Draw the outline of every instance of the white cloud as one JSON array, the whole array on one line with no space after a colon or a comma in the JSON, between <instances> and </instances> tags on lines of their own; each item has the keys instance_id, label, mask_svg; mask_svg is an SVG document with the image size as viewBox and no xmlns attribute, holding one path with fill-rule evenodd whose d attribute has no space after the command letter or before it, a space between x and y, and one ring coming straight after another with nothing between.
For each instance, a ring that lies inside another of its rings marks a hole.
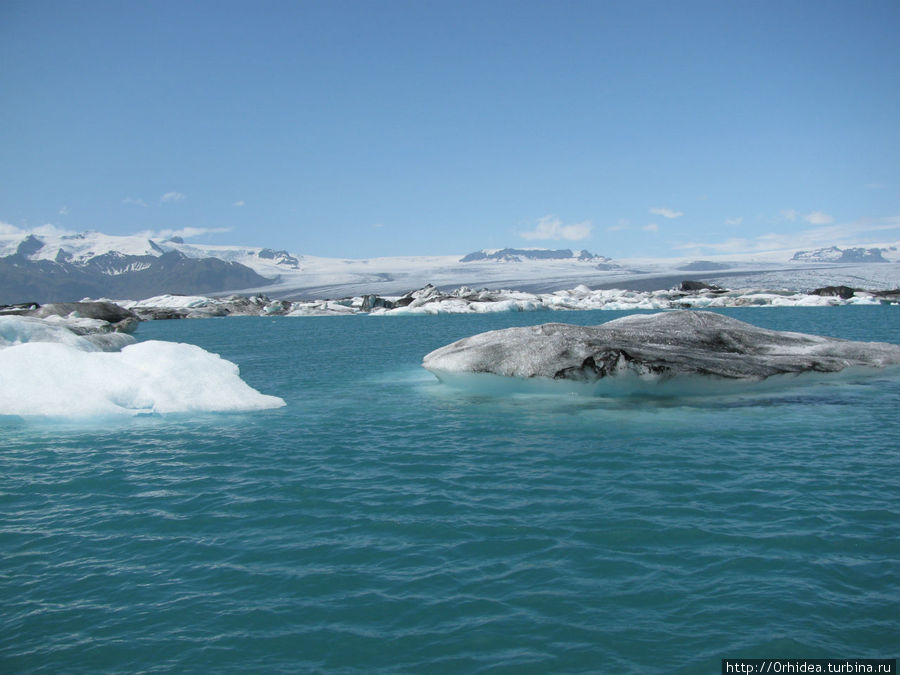
<instances>
[{"instance_id":1,"label":"white cloud","mask_svg":"<svg viewBox=\"0 0 900 675\"><path fill-rule=\"evenodd\" d=\"M658 225L654 223L650 223L642 228L644 230L650 232L657 232L659 231L659 227Z\"/></svg>"},{"instance_id":2,"label":"white cloud","mask_svg":"<svg viewBox=\"0 0 900 675\"><path fill-rule=\"evenodd\" d=\"M685 214L683 212L664 207L655 207L649 209L649 213L661 216L668 219L674 219L682 216Z\"/></svg>"},{"instance_id":3,"label":"white cloud","mask_svg":"<svg viewBox=\"0 0 900 675\"><path fill-rule=\"evenodd\" d=\"M239 200L231 204L235 207L239 207L238 208L246 206L245 205L245 201L241 200Z\"/></svg>"},{"instance_id":4,"label":"white cloud","mask_svg":"<svg viewBox=\"0 0 900 675\"><path fill-rule=\"evenodd\" d=\"M619 219L616 224L608 227L606 229L607 232L615 232L624 230L628 229L630 225L630 221L626 219Z\"/></svg>"},{"instance_id":5,"label":"white cloud","mask_svg":"<svg viewBox=\"0 0 900 675\"><path fill-rule=\"evenodd\" d=\"M814 211L804 216L804 220L810 224L819 225L826 225L834 222L834 218L829 214L819 211Z\"/></svg>"},{"instance_id":6,"label":"white cloud","mask_svg":"<svg viewBox=\"0 0 900 675\"><path fill-rule=\"evenodd\" d=\"M131 205L138 206L143 208L147 208L148 204L142 199L138 198L133 198L129 196L122 199L122 203L127 205Z\"/></svg>"},{"instance_id":7,"label":"white cloud","mask_svg":"<svg viewBox=\"0 0 900 675\"><path fill-rule=\"evenodd\" d=\"M137 236L141 236L150 239L168 239L174 237L180 237L184 239L191 238L208 234L230 232L233 228L207 228L187 227L180 229L148 230L137 233Z\"/></svg>"},{"instance_id":8,"label":"white cloud","mask_svg":"<svg viewBox=\"0 0 900 675\"><path fill-rule=\"evenodd\" d=\"M38 236L42 235L55 237L60 236L64 236L74 234L72 231L57 227L51 224L46 224L29 230L27 231Z\"/></svg>"},{"instance_id":9,"label":"white cloud","mask_svg":"<svg viewBox=\"0 0 900 675\"><path fill-rule=\"evenodd\" d=\"M384 227L384 224L382 223L374 223L373 226L375 228L379 228L379 229Z\"/></svg>"},{"instance_id":10,"label":"white cloud","mask_svg":"<svg viewBox=\"0 0 900 675\"><path fill-rule=\"evenodd\" d=\"M74 234L74 232L56 226L51 224L47 224L30 228L22 228L0 221L0 235L6 235L23 236L32 234L39 237L41 236L56 237L70 235Z\"/></svg>"},{"instance_id":11,"label":"white cloud","mask_svg":"<svg viewBox=\"0 0 900 675\"><path fill-rule=\"evenodd\" d=\"M132 235L152 239L166 239L177 236L185 239L210 234L231 232L233 228L209 228L188 227L179 229L146 230ZM25 229L0 221L0 235L9 235L22 236L30 234L37 236L59 237L73 235L74 231L47 224L32 228Z\"/></svg>"},{"instance_id":12,"label":"white cloud","mask_svg":"<svg viewBox=\"0 0 900 675\"><path fill-rule=\"evenodd\" d=\"M785 209L780 211L780 215L782 219L787 221L792 222L796 221L798 213L795 209Z\"/></svg>"},{"instance_id":13,"label":"white cloud","mask_svg":"<svg viewBox=\"0 0 900 675\"><path fill-rule=\"evenodd\" d=\"M186 199L186 195L176 191L171 191L162 195L159 199L163 202L175 202L182 201Z\"/></svg>"},{"instance_id":14,"label":"white cloud","mask_svg":"<svg viewBox=\"0 0 900 675\"><path fill-rule=\"evenodd\" d=\"M885 184L878 182L869 183L864 186L866 189L873 190L880 190L885 188Z\"/></svg>"},{"instance_id":15,"label":"white cloud","mask_svg":"<svg viewBox=\"0 0 900 675\"><path fill-rule=\"evenodd\" d=\"M743 221L743 217L737 217L735 218L729 218L724 221L724 224L730 226L737 226L741 225Z\"/></svg>"},{"instance_id":16,"label":"white cloud","mask_svg":"<svg viewBox=\"0 0 900 675\"><path fill-rule=\"evenodd\" d=\"M59 215L68 216L70 211L68 206L62 206L59 210Z\"/></svg>"},{"instance_id":17,"label":"white cloud","mask_svg":"<svg viewBox=\"0 0 900 675\"><path fill-rule=\"evenodd\" d=\"M557 240L562 239L575 241L585 239L589 237L593 226L590 221L586 221L570 225L563 225L562 221L556 217L547 215L539 220L536 227L533 231L523 232L519 236L529 240Z\"/></svg>"}]
</instances>

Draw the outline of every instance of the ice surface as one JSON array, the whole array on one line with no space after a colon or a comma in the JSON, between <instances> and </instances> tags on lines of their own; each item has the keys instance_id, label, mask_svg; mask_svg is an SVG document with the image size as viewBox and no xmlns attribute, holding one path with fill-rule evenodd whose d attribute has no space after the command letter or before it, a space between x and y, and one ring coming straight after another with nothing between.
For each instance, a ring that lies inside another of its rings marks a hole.
<instances>
[{"instance_id":1,"label":"ice surface","mask_svg":"<svg viewBox=\"0 0 900 675\"><path fill-rule=\"evenodd\" d=\"M430 283L441 288L452 288L463 285L479 288L514 288L535 293L544 293L572 287L580 283L597 286L626 288L638 282L641 289L657 283L659 289L688 278L698 278L731 288L760 288L810 290L827 285L846 284L855 287L879 289L896 288L900 283L900 265L880 263L838 263L818 264L790 261L792 250L768 255L763 254L722 256L709 258L729 266L727 271L688 272L678 269L695 258L652 259L648 258L618 259L621 269L604 269L595 264L578 260L524 260L515 264L490 260L459 264L459 256L402 257L349 260L300 256L299 269L265 270L251 260L239 259L268 278L278 273L279 280L271 285L253 289L240 289L241 293L266 293L273 297L320 299L349 297L367 294L376 294L384 297L402 294Z\"/></svg>"},{"instance_id":2,"label":"ice surface","mask_svg":"<svg viewBox=\"0 0 900 675\"><path fill-rule=\"evenodd\" d=\"M775 375L835 372L850 368L879 368L900 363L900 345L858 342L795 333L770 331L718 314L700 311L677 311L650 315L632 315L594 327L557 324L512 328L479 334L445 346L425 356L423 366L444 381L458 380L460 374L487 374L519 378L538 378L592 383L612 378L628 391L684 377L742 381L759 381Z\"/></svg>"},{"instance_id":3,"label":"ice surface","mask_svg":"<svg viewBox=\"0 0 900 675\"><path fill-rule=\"evenodd\" d=\"M194 345L157 341L137 343L130 336L114 333L79 337L61 325L55 325L36 319L0 316L0 415L82 417L126 414L257 410L284 406L281 398L260 394L241 379L236 365ZM122 351L99 351L104 347Z\"/></svg>"},{"instance_id":4,"label":"ice surface","mask_svg":"<svg viewBox=\"0 0 900 675\"><path fill-rule=\"evenodd\" d=\"M204 296L166 294L149 298L139 301L120 301L116 304L131 310L148 307L163 307L177 309L186 309L207 306L212 300L211 298Z\"/></svg>"},{"instance_id":5,"label":"ice surface","mask_svg":"<svg viewBox=\"0 0 900 675\"><path fill-rule=\"evenodd\" d=\"M451 291L440 291L430 286L410 294L414 298L408 305L376 307L366 312L373 315L448 314L572 310L647 310L723 308L728 307L821 307L843 305L874 305L889 301L861 291L847 299L835 296L812 295L800 292L767 290L721 291L704 290L689 292L675 290L637 291L618 289L591 289L583 284L569 290L561 290L550 293L534 293L512 290L473 290L465 286ZM364 312L362 296L342 301L299 301L291 304L289 315L294 316L354 314ZM383 299L395 305L399 296L387 296Z\"/></svg>"},{"instance_id":6,"label":"ice surface","mask_svg":"<svg viewBox=\"0 0 900 675\"><path fill-rule=\"evenodd\" d=\"M41 319L17 316L0 316L0 349L24 343L37 342L57 343L66 345L82 351L99 351L103 349L86 336L78 335L66 327L66 320L59 317L52 317L48 319ZM76 321L79 327L93 326L106 323L88 319L81 319ZM133 337L121 334L130 343L136 342Z\"/></svg>"}]
</instances>

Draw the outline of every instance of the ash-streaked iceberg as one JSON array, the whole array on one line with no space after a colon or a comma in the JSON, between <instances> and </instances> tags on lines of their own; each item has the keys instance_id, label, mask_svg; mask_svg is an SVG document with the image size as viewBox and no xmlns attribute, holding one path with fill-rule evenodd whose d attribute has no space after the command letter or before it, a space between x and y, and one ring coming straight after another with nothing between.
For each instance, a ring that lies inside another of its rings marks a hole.
<instances>
[{"instance_id":1,"label":"ash-streaked iceberg","mask_svg":"<svg viewBox=\"0 0 900 675\"><path fill-rule=\"evenodd\" d=\"M77 335L63 325L28 317L0 316L0 415L79 418L99 416L153 413L244 411L281 407L286 403L280 398L261 394L241 380L238 366L195 345L158 341L136 342L133 337L118 333L99 333L95 335ZM118 337L115 344L109 340L113 336Z\"/></svg>"},{"instance_id":2,"label":"ash-streaked iceberg","mask_svg":"<svg viewBox=\"0 0 900 675\"><path fill-rule=\"evenodd\" d=\"M587 327L556 323L492 331L469 337L433 351L424 357L423 366L444 382L456 382L464 375L485 374L532 380L558 380L601 385L604 394L639 392L673 381L742 383L765 380L771 376L807 373L831 373L853 368L880 368L900 364L900 345L851 341L798 333L768 330L709 311L676 311L656 314L627 316L598 326Z\"/></svg>"},{"instance_id":3,"label":"ash-streaked iceberg","mask_svg":"<svg viewBox=\"0 0 900 675\"><path fill-rule=\"evenodd\" d=\"M86 318L65 318L54 314L43 319L34 317L14 316L0 316L0 350L25 343L57 343L67 345L80 351L92 352L97 351L117 351L137 341L130 334L109 330L110 323L101 320Z\"/></svg>"}]
</instances>

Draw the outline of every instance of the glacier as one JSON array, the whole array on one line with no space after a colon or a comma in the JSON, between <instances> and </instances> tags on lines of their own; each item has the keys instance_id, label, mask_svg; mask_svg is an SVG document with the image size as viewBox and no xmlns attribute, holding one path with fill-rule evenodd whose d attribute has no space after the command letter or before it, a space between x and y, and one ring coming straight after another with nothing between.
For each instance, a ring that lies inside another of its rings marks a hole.
<instances>
[{"instance_id":1,"label":"glacier","mask_svg":"<svg viewBox=\"0 0 900 675\"><path fill-rule=\"evenodd\" d=\"M137 342L132 336L122 333L99 332L79 336L60 320L50 321L30 317L0 316L0 416L77 418L166 413L248 411L283 407L284 399L259 393L241 379L238 366L195 345L160 341Z\"/></svg>"},{"instance_id":2,"label":"glacier","mask_svg":"<svg viewBox=\"0 0 900 675\"><path fill-rule=\"evenodd\" d=\"M756 288L807 290L831 284L877 289L897 288L900 282L900 242L869 243L852 248L829 248L810 251L778 250L714 255L701 259L689 255L669 258L638 257L614 259L585 251L507 248L482 250L466 255L392 256L361 259L327 258L259 247L186 243L183 237L150 232L119 236L93 232L71 232L48 226L23 230L0 222L0 303L61 301L101 295L132 299L165 293L191 293L252 295L264 293L283 301L336 299L368 294L396 297L430 282L443 289L461 286L517 289L540 295L586 283L600 289L659 290L683 280L685 271L697 274L705 282L745 289ZM318 311L304 307L303 314Z\"/></svg>"},{"instance_id":3,"label":"glacier","mask_svg":"<svg viewBox=\"0 0 900 675\"><path fill-rule=\"evenodd\" d=\"M712 382L742 384L764 381L775 376L877 369L900 364L900 345L852 341L791 332L772 331L716 313L686 310L646 315L631 315L599 325L587 327L556 323L492 331L459 340L425 355L422 365L444 383L471 385L473 375L480 376L481 384L490 384L485 375L536 381L540 386L553 381L598 385L595 390L604 393L653 393L658 385L679 381L672 393L704 388Z\"/></svg>"}]
</instances>

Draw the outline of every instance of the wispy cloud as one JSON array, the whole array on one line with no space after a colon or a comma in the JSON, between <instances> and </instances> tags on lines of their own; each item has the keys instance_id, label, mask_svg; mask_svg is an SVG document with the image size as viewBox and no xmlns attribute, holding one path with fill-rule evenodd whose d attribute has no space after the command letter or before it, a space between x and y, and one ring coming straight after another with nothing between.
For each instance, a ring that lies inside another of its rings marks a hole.
<instances>
[{"instance_id":1,"label":"wispy cloud","mask_svg":"<svg viewBox=\"0 0 900 675\"><path fill-rule=\"evenodd\" d=\"M804 220L809 223L815 225L826 225L834 222L834 218L830 215L821 211L814 211L804 216Z\"/></svg>"},{"instance_id":2,"label":"wispy cloud","mask_svg":"<svg viewBox=\"0 0 900 675\"><path fill-rule=\"evenodd\" d=\"M177 236L186 239L211 234L231 232L233 228L212 228L187 227L179 229L145 230L132 235L151 239L166 239ZM75 234L74 231L48 224L32 228L22 228L0 221L0 235L10 235L23 236L29 234L33 234L37 236L63 236Z\"/></svg>"},{"instance_id":3,"label":"wispy cloud","mask_svg":"<svg viewBox=\"0 0 900 675\"><path fill-rule=\"evenodd\" d=\"M187 227L186 228L176 229L148 230L137 233L137 236L141 236L150 239L168 239L174 237L179 237L184 239L196 237L208 234L231 232L233 228L209 228Z\"/></svg>"},{"instance_id":4,"label":"wispy cloud","mask_svg":"<svg viewBox=\"0 0 900 675\"><path fill-rule=\"evenodd\" d=\"M626 219L619 219L615 225L609 226L605 228L607 232L614 232L626 230L630 227L630 221Z\"/></svg>"},{"instance_id":5,"label":"wispy cloud","mask_svg":"<svg viewBox=\"0 0 900 675\"><path fill-rule=\"evenodd\" d=\"M186 199L186 195L182 193L175 191L171 191L164 194L160 197L160 201L168 203L182 201Z\"/></svg>"},{"instance_id":6,"label":"wispy cloud","mask_svg":"<svg viewBox=\"0 0 900 675\"><path fill-rule=\"evenodd\" d=\"M565 226L559 218L550 215L540 218L534 230L520 233L521 237L530 240L557 240L561 239L574 241L586 239L590 236L593 227L589 220Z\"/></svg>"},{"instance_id":7,"label":"wispy cloud","mask_svg":"<svg viewBox=\"0 0 900 675\"><path fill-rule=\"evenodd\" d=\"M232 206L240 208L245 206L245 201L241 200L238 200L232 204Z\"/></svg>"},{"instance_id":8,"label":"wispy cloud","mask_svg":"<svg viewBox=\"0 0 900 675\"><path fill-rule=\"evenodd\" d=\"M661 216L668 219L674 219L680 217L684 215L684 213L670 208L664 207L655 207L649 209L649 213Z\"/></svg>"},{"instance_id":9,"label":"wispy cloud","mask_svg":"<svg viewBox=\"0 0 900 675\"><path fill-rule=\"evenodd\" d=\"M129 196L122 199L122 203L128 205L138 206L143 208L147 208L148 204L142 199L138 198L134 198Z\"/></svg>"},{"instance_id":10,"label":"wispy cloud","mask_svg":"<svg viewBox=\"0 0 900 675\"><path fill-rule=\"evenodd\" d=\"M0 221L0 235L6 235L23 236L31 234L38 236L62 236L74 234L72 231L50 224L46 224L39 226L22 228Z\"/></svg>"},{"instance_id":11,"label":"wispy cloud","mask_svg":"<svg viewBox=\"0 0 900 675\"><path fill-rule=\"evenodd\" d=\"M743 217L737 217L735 218L729 218L724 221L724 224L730 226L737 226L741 225L743 221Z\"/></svg>"},{"instance_id":12,"label":"wispy cloud","mask_svg":"<svg viewBox=\"0 0 900 675\"><path fill-rule=\"evenodd\" d=\"M794 233L768 233L752 238L732 238L718 242L690 242L674 247L681 250L704 251L726 254L731 253L750 253L783 250L799 250L832 246L862 245L868 243L878 243L876 237L883 237L887 233L893 231L889 238L900 237L900 215L876 220L865 219L847 223L831 224Z\"/></svg>"},{"instance_id":13,"label":"wispy cloud","mask_svg":"<svg viewBox=\"0 0 900 675\"><path fill-rule=\"evenodd\" d=\"M69 207L64 205L58 211L59 215L65 216L69 215L70 211Z\"/></svg>"},{"instance_id":14,"label":"wispy cloud","mask_svg":"<svg viewBox=\"0 0 900 675\"><path fill-rule=\"evenodd\" d=\"M373 224L373 228L377 228L379 229L384 227L384 224L379 222Z\"/></svg>"},{"instance_id":15,"label":"wispy cloud","mask_svg":"<svg viewBox=\"0 0 900 675\"><path fill-rule=\"evenodd\" d=\"M790 222L796 221L798 216L798 212L794 209L785 209L780 211L780 217L784 220Z\"/></svg>"},{"instance_id":16,"label":"wispy cloud","mask_svg":"<svg viewBox=\"0 0 900 675\"><path fill-rule=\"evenodd\" d=\"M644 230L650 232L657 232L659 231L659 227L658 225L654 223L650 223L642 228Z\"/></svg>"},{"instance_id":17,"label":"wispy cloud","mask_svg":"<svg viewBox=\"0 0 900 675\"><path fill-rule=\"evenodd\" d=\"M58 227L52 224L46 224L27 230L27 232L39 236L43 235L50 236L62 236L74 234L72 231Z\"/></svg>"}]
</instances>

